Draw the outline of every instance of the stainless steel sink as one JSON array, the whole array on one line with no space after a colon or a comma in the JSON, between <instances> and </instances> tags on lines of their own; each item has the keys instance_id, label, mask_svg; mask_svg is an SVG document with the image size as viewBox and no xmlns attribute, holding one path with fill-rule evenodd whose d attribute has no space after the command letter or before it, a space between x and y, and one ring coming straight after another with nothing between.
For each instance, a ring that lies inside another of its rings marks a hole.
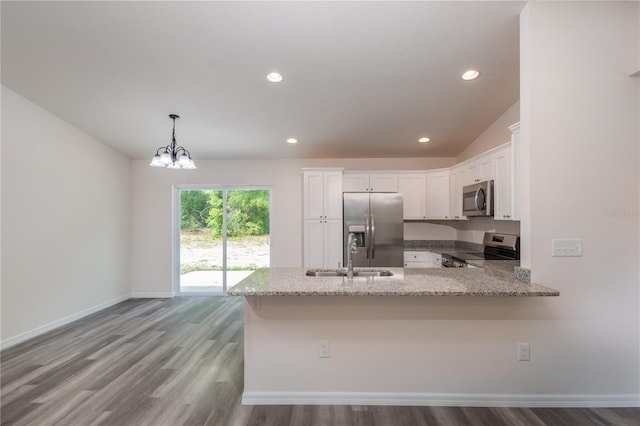
<instances>
[{"instance_id":1,"label":"stainless steel sink","mask_svg":"<svg viewBox=\"0 0 640 426\"><path fill-rule=\"evenodd\" d=\"M311 269L306 271L306 276L319 277L341 277L346 276L346 271L339 270L323 269Z\"/></svg>"},{"instance_id":2,"label":"stainless steel sink","mask_svg":"<svg viewBox=\"0 0 640 426\"><path fill-rule=\"evenodd\" d=\"M367 277L386 277L391 276L394 274L390 271L385 269L371 269L367 270L358 270L354 271L354 276Z\"/></svg>"}]
</instances>

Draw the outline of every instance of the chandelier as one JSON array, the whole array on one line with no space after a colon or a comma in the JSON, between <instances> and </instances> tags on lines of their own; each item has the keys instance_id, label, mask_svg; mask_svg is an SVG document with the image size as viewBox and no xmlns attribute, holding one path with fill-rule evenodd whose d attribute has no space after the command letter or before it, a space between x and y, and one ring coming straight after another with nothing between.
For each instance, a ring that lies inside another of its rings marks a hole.
<instances>
[{"instance_id":1,"label":"chandelier","mask_svg":"<svg viewBox=\"0 0 640 426\"><path fill-rule=\"evenodd\" d=\"M175 132L175 120L180 117L176 114L170 114L169 116L173 121L173 125L172 140L171 144L164 147L159 147L151 161L150 166L155 167L163 167L175 169L196 169L195 164L191 157L189 152L183 146L177 146Z\"/></svg>"}]
</instances>

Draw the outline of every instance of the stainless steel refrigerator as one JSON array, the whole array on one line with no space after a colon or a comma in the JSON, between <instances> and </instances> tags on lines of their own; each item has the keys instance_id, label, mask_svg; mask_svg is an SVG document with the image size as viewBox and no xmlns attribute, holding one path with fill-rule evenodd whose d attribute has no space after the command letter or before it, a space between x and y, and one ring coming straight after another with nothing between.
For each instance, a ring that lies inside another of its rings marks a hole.
<instances>
[{"instance_id":1,"label":"stainless steel refrigerator","mask_svg":"<svg viewBox=\"0 0 640 426\"><path fill-rule=\"evenodd\" d=\"M343 265L347 265L347 246L348 236L350 232L354 233L359 252L352 254L353 267L402 267L404 263L403 253L404 249L403 226L403 204L402 193L343 193L343 216L344 228Z\"/></svg>"}]
</instances>

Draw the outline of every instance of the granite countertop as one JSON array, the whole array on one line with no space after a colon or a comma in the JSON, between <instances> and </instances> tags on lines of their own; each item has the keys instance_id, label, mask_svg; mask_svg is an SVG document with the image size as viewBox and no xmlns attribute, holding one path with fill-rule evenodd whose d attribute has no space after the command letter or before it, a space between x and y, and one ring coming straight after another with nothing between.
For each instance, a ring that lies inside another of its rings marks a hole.
<instances>
[{"instance_id":1,"label":"granite countertop","mask_svg":"<svg viewBox=\"0 0 640 426\"><path fill-rule=\"evenodd\" d=\"M516 280L485 273L484 269L449 268L443 269L438 268L420 269L387 268L395 274L390 277L355 277L351 282L345 277L307 277L303 268L261 268L227 291L229 296L559 296L559 291L537 284L526 284Z\"/></svg>"}]
</instances>

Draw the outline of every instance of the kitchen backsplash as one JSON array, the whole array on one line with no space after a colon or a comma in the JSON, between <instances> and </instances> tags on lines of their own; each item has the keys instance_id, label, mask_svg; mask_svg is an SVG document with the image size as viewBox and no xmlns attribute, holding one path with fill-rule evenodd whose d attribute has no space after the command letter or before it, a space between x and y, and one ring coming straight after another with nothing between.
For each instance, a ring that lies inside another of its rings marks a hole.
<instances>
[{"instance_id":1,"label":"kitchen backsplash","mask_svg":"<svg viewBox=\"0 0 640 426\"><path fill-rule=\"evenodd\" d=\"M514 221L502 221L485 218L474 218L466 221L413 222L404 222L404 234L405 244L409 241L451 241L466 242L478 244L482 244L485 232L499 232L520 235L520 222Z\"/></svg>"},{"instance_id":2,"label":"kitchen backsplash","mask_svg":"<svg viewBox=\"0 0 640 426\"><path fill-rule=\"evenodd\" d=\"M438 248L449 247L459 249L467 249L473 251L483 251L483 245L464 241L452 240L405 240L404 245L406 250L426 250L437 247Z\"/></svg>"}]
</instances>

